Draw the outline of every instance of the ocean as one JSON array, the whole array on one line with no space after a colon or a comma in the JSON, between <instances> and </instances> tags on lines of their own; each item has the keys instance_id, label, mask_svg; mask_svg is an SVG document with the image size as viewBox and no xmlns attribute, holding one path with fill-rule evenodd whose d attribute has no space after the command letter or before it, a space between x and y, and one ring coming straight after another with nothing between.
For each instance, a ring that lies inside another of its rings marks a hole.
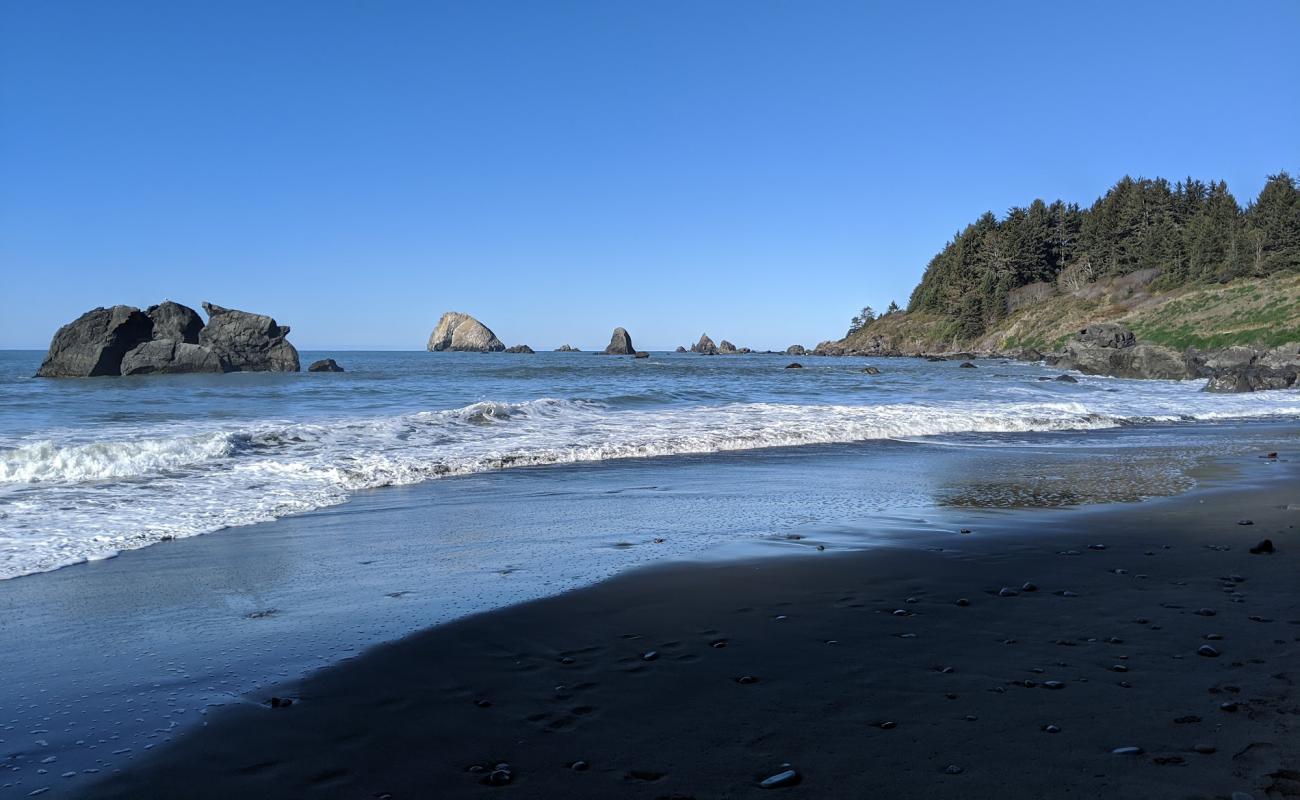
<instances>
[{"instance_id":1,"label":"ocean","mask_svg":"<svg viewBox=\"0 0 1300 800\"><path fill-rule=\"evenodd\" d=\"M1300 393L1292 391L1219 396L1201 391L1202 382L1131 381L1078 375L1078 384L1047 380L1060 372L1041 365L987 360L965 370L957 362L760 355L706 357L659 353L641 360L584 353L494 354L406 352L336 352L348 371L340 374L244 374L55 380L33 380L40 352L0 352L0 580L51 570L170 540L262 522L343 503L360 491L525 467L734 452L760 453L777 448L890 440L1080 448L1098 443L1139 447L1176 444L1212 452L1232 445L1236 435L1215 435L1226 423L1300 417ZM1124 438L1038 435L1119 430L1130 432ZM881 368L879 376L861 372L868 363ZM305 362L325 353L305 353Z\"/></svg>"}]
</instances>

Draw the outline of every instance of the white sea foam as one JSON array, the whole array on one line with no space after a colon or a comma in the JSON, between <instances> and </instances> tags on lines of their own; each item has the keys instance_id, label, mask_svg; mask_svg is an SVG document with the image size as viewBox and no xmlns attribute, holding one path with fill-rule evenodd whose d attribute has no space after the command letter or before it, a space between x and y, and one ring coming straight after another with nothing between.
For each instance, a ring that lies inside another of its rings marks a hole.
<instances>
[{"instance_id":1,"label":"white sea foam","mask_svg":"<svg viewBox=\"0 0 1300 800\"><path fill-rule=\"evenodd\" d=\"M109 556L168 537L182 537L272 519L341 502L359 490L512 467L959 434L1089 430L1135 423L1300 415L1300 394L1289 392L1245 398L1205 396L1167 388L1139 397L1097 392L1084 401L955 401L860 405L753 403L616 409L597 402L545 399L516 403L483 402L452 410L306 423L272 421L206 430L162 426L98 441L33 441L0 451L0 579Z\"/></svg>"}]
</instances>

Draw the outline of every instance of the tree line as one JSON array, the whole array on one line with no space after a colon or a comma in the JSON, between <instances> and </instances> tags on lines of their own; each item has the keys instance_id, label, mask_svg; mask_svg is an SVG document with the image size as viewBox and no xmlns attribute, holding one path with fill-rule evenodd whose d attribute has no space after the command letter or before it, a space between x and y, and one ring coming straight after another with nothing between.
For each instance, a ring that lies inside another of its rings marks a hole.
<instances>
[{"instance_id":1,"label":"tree line","mask_svg":"<svg viewBox=\"0 0 1300 800\"><path fill-rule=\"evenodd\" d=\"M968 339L979 335L1010 313L1009 302L1013 290L1032 284L1054 284L1068 291L1097 280L1149 270L1158 290L1193 283L1226 282L1241 277L1260 277L1300 269L1300 181L1283 172L1269 177L1258 197L1243 209L1223 181L1206 183L1190 178L1171 185L1168 180L1124 177L1085 210L1075 203L1034 201L1026 207L1012 207L1001 221L989 211L955 235L930 262L908 305L908 311L936 311L952 318L954 339ZM868 322L857 318L853 322L860 327Z\"/></svg>"}]
</instances>

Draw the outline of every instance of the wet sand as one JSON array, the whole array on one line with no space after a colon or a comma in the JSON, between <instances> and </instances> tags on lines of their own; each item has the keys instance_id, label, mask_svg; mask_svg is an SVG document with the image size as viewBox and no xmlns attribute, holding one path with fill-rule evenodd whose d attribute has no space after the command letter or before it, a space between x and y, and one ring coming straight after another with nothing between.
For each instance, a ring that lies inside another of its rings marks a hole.
<instances>
[{"instance_id":1,"label":"wet sand","mask_svg":"<svg viewBox=\"0 0 1300 800\"><path fill-rule=\"evenodd\" d=\"M1300 792L1300 468L1285 458L1241 462L1241 476L1226 487L1155 501L1055 516L1046 531L1032 512L1008 514L967 534L937 534L911 544L855 553L817 552L740 562L654 566L584 589L442 625L210 716L209 723L86 793L86 797L443 798L475 797L708 798L759 796L924 798L1133 796L1146 798L1287 797ZM792 785L763 788L760 782L784 772ZM1273 555L1248 552L1265 537L1277 546ZM292 699L290 706L270 708L271 695Z\"/></svg>"}]
</instances>

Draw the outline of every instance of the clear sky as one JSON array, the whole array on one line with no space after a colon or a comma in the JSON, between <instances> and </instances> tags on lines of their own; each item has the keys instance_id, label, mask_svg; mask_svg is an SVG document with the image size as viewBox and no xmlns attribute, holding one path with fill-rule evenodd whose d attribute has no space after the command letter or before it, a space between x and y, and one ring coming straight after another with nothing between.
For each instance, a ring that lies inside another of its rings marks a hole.
<instances>
[{"instance_id":1,"label":"clear sky","mask_svg":"<svg viewBox=\"0 0 1300 800\"><path fill-rule=\"evenodd\" d=\"M1272 172L1300 169L1300 2L941 3L623 1L564 2L204 1L0 0L0 347L44 348L58 325L97 305L211 301L277 316L300 348L421 347L442 311L476 314L510 345L603 347L614 325L627 326L642 349L668 349L707 333L743 346L774 348L838 337L857 308L905 301L933 252L981 212L1056 197L1088 203L1122 175L1223 178L1244 203Z\"/></svg>"}]
</instances>

